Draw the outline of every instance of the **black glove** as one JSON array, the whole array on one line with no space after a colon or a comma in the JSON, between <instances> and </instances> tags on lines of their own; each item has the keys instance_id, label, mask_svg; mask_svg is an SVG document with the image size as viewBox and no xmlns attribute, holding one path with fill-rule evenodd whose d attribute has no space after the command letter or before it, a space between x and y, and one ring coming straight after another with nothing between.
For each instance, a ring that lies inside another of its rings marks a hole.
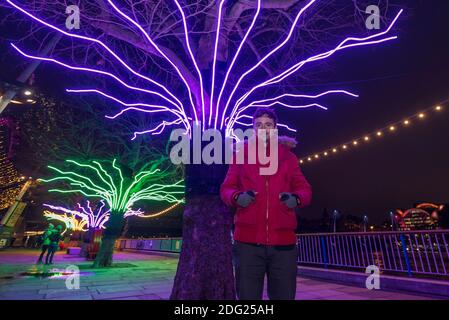
<instances>
[{"instance_id":1,"label":"black glove","mask_svg":"<svg viewBox=\"0 0 449 320\"><path fill-rule=\"evenodd\" d=\"M296 195L289 192L283 192L279 194L280 201L282 201L288 208L292 209L299 205L300 204L299 199Z\"/></svg>"},{"instance_id":2,"label":"black glove","mask_svg":"<svg viewBox=\"0 0 449 320\"><path fill-rule=\"evenodd\" d=\"M240 206L246 208L251 203L255 200L256 192L255 192L251 190L250 191L242 192L236 195L236 203Z\"/></svg>"}]
</instances>

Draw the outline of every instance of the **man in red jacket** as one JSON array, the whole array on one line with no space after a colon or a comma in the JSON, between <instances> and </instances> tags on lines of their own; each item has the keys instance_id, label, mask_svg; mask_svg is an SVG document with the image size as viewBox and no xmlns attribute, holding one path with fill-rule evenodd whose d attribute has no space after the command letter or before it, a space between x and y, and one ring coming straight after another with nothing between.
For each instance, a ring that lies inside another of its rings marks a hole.
<instances>
[{"instance_id":1,"label":"man in red jacket","mask_svg":"<svg viewBox=\"0 0 449 320\"><path fill-rule=\"evenodd\" d=\"M244 151L244 162L240 164L230 164L225 180L221 186L220 193L222 199L226 204L237 208L235 217L234 248L233 247L237 295L239 299L249 300L258 300L262 299L265 274L267 275L268 293L269 298L273 300L295 299L296 287L297 260L298 252L295 231L297 224L295 212L295 208L309 205L311 201L311 187L304 177L299 167L297 157L290 151L290 147L280 142L277 149L277 157L278 165L275 174L261 175L260 170L263 165L258 161L254 164L249 163L247 153L251 151L251 144L245 143L240 151ZM272 110L265 108L259 108L253 116L253 125L257 136L258 130L266 130L268 136L270 130L276 129L277 121L276 115ZM268 148L266 143L260 142L260 138L254 138L258 141L255 148Z\"/></svg>"}]
</instances>

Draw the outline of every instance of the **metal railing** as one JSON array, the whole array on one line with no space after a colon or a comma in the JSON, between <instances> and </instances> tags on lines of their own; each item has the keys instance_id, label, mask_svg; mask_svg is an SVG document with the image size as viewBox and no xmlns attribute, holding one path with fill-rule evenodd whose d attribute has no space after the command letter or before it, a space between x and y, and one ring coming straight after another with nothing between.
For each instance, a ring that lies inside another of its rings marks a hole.
<instances>
[{"instance_id":1,"label":"metal railing","mask_svg":"<svg viewBox=\"0 0 449 320\"><path fill-rule=\"evenodd\" d=\"M137 250L146 251L151 251L172 252L179 253L181 250L182 242L182 238L149 238L145 239L121 239L117 240L116 244L116 248L119 249Z\"/></svg>"},{"instance_id":2,"label":"metal railing","mask_svg":"<svg viewBox=\"0 0 449 320\"><path fill-rule=\"evenodd\" d=\"M312 265L316 267L331 267L364 271L369 266L374 265L384 272L404 273L410 275L434 275L449 276L449 230L425 230L419 231L336 233L297 234L299 255L298 253L298 265ZM149 238L145 239L119 239L116 244L116 249L127 249L143 251L159 251L180 253L182 245L182 238Z\"/></svg>"},{"instance_id":3,"label":"metal railing","mask_svg":"<svg viewBox=\"0 0 449 320\"><path fill-rule=\"evenodd\" d=\"M297 235L299 252L298 265L312 265L326 267L330 266L342 268L364 269L371 265L377 266L381 271L406 273L410 276L415 274L438 275L448 276L449 267L449 230L425 230L419 231L378 232L356 233L333 233L301 234Z\"/></svg>"}]
</instances>

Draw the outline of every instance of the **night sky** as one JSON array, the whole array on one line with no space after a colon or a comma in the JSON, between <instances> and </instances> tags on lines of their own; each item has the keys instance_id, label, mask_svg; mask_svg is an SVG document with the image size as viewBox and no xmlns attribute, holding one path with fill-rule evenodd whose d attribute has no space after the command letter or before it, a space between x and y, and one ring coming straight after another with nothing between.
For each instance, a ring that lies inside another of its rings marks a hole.
<instances>
[{"instance_id":1,"label":"night sky","mask_svg":"<svg viewBox=\"0 0 449 320\"><path fill-rule=\"evenodd\" d=\"M331 61L335 73L332 79L325 79L322 85L310 89L339 87L360 94L359 99L333 98L327 102L328 111L308 110L295 114L300 144L297 148L298 155L305 156L348 141L400 120L421 110L433 106L449 98L449 1L414 1L399 22L397 33L400 39L375 47L361 48L339 54ZM433 115L421 122L387 135L368 144L327 159L304 165L302 170L314 188L313 204L300 214L308 218L321 218L323 208L336 209L359 216L366 213L372 222L380 222L387 217L390 209L411 207L415 202L426 201L449 204L449 103L446 103L445 111L438 115ZM337 83L330 87L325 83Z\"/></svg>"},{"instance_id":2,"label":"night sky","mask_svg":"<svg viewBox=\"0 0 449 320\"><path fill-rule=\"evenodd\" d=\"M338 53L328 61L331 70L329 78L309 86L298 89L311 94L331 89L345 89L360 95L358 99L342 96L321 100L330 110L279 111L280 121L298 129L299 145L295 151L301 157L314 153L356 138L427 108L449 99L449 1L445 0L409 1L405 6L406 10L393 33L399 35L399 39L373 47L358 48ZM324 160L320 160L303 166L303 171L314 190L313 204L299 213L306 218L320 218L324 209L337 209L346 214L360 215L367 214L371 222L379 223L386 218L391 209L411 207L415 202L426 201L449 204L449 124L449 101L444 111L437 115L430 115L424 120L364 145ZM11 61L19 61L2 40L2 70L11 70ZM11 80L16 76L2 72L2 79ZM305 72L313 72L314 68L307 68Z\"/></svg>"}]
</instances>

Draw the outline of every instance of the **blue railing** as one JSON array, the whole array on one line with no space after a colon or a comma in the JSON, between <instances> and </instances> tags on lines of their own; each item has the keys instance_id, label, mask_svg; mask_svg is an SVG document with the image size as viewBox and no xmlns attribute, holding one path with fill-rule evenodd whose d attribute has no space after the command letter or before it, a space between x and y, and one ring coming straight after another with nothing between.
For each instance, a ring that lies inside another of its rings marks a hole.
<instances>
[{"instance_id":1,"label":"blue railing","mask_svg":"<svg viewBox=\"0 0 449 320\"><path fill-rule=\"evenodd\" d=\"M179 253L181 250L182 242L182 238L149 238L145 239L119 239L116 244L117 249L137 250L146 251L151 251L170 252Z\"/></svg>"},{"instance_id":2,"label":"blue railing","mask_svg":"<svg viewBox=\"0 0 449 320\"><path fill-rule=\"evenodd\" d=\"M447 276L449 269L449 230L424 230L418 231L379 232L355 233L332 233L302 234L298 235L298 247L299 251L298 264L303 265L312 265L326 268L330 266L338 268L365 270L369 266L374 265L382 271L401 273L405 273L411 276L415 274L438 275Z\"/></svg>"},{"instance_id":3,"label":"blue railing","mask_svg":"<svg viewBox=\"0 0 449 320\"><path fill-rule=\"evenodd\" d=\"M381 271L386 272L404 273L410 276L420 274L449 276L449 230L424 230L420 231L338 233L325 233L303 234L297 235L298 253L298 264L326 268L330 267L363 271L369 266L377 266ZM115 248L129 250L169 252L180 253L182 245L182 238L152 238L148 239L119 239Z\"/></svg>"}]
</instances>

